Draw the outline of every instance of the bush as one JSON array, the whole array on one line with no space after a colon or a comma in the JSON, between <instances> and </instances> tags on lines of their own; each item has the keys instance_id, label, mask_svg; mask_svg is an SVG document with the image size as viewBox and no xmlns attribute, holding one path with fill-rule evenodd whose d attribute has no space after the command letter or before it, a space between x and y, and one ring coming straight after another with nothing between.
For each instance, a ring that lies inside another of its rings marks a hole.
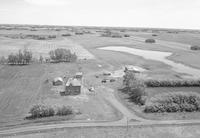
<instances>
[{"instance_id":1,"label":"bush","mask_svg":"<svg viewBox=\"0 0 200 138\"><path fill-rule=\"evenodd\" d=\"M71 106L67 106L59 107L57 108L57 112L55 112L54 108L48 106L42 105L36 105L31 108L29 113L32 114L28 117L25 118L28 118L33 119L47 117L55 116L56 115L61 116L65 116L74 114L74 112Z\"/></svg>"},{"instance_id":2,"label":"bush","mask_svg":"<svg viewBox=\"0 0 200 138\"><path fill-rule=\"evenodd\" d=\"M156 34L152 34L152 36L159 36Z\"/></svg>"},{"instance_id":3,"label":"bush","mask_svg":"<svg viewBox=\"0 0 200 138\"><path fill-rule=\"evenodd\" d=\"M69 34L62 34L62 36L66 37L67 36L71 36L71 34L67 33Z\"/></svg>"},{"instance_id":4,"label":"bush","mask_svg":"<svg viewBox=\"0 0 200 138\"><path fill-rule=\"evenodd\" d=\"M122 38L122 35L115 33L114 33L110 36L113 38Z\"/></svg>"},{"instance_id":5,"label":"bush","mask_svg":"<svg viewBox=\"0 0 200 138\"><path fill-rule=\"evenodd\" d=\"M72 115L73 114L73 110L71 106L64 106L60 108L59 107L57 113L55 114L59 116Z\"/></svg>"},{"instance_id":6,"label":"bush","mask_svg":"<svg viewBox=\"0 0 200 138\"><path fill-rule=\"evenodd\" d=\"M100 35L103 37L107 37L118 38L122 38L123 36L119 33L115 33L110 31L106 31L102 34ZM127 37L128 37L128 36L127 35Z\"/></svg>"},{"instance_id":7,"label":"bush","mask_svg":"<svg viewBox=\"0 0 200 138\"><path fill-rule=\"evenodd\" d=\"M147 80L146 82L145 80L145 85L148 87L199 87L200 85L200 80Z\"/></svg>"},{"instance_id":8,"label":"bush","mask_svg":"<svg viewBox=\"0 0 200 138\"><path fill-rule=\"evenodd\" d=\"M145 43L154 43L157 42L153 39L147 39L146 38Z\"/></svg>"},{"instance_id":9,"label":"bush","mask_svg":"<svg viewBox=\"0 0 200 138\"><path fill-rule=\"evenodd\" d=\"M3 56L1 57L0 58L0 64L4 64L7 63L7 59Z\"/></svg>"},{"instance_id":10,"label":"bush","mask_svg":"<svg viewBox=\"0 0 200 138\"><path fill-rule=\"evenodd\" d=\"M133 102L139 105L144 105L146 100L146 96L145 87L140 87L142 86L135 88L131 89L128 93L129 95L129 99Z\"/></svg>"},{"instance_id":11,"label":"bush","mask_svg":"<svg viewBox=\"0 0 200 138\"><path fill-rule=\"evenodd\" d=\"M124 37L130 37L130 35L129 34L125 34Z\"/></svg>"},{"instance_id":12,"label":"bush","mask_svg":"<svg viewBox=\"0 0 200 138\"><path fill-rule=\"evenodd\" d=\"M54 39L58 36L54 35L49 35L48 38L50 39Z\"/></svg>"},{"instance_id":13,"label":"bush","mask_svg":"<svg viewBox=\"0 0 200 138\"><path fill-rule=\"evenodd\" d=\"M144 112L148 113L163 112L189 112L200 111L200 96L198 93L192 92L188 93L184 92L173 92L175 93L170 92L169 93L161 94L156 95L155 97L151 98L150 102L147 104L144 110Z\"/></svg>"},{"instance_id":14,"label":"bush","mask_svg":"<svg viewBox=\"0 0 200 138\"><path fill-rule=\"evenodd\" d=\"M198 46L194 45L196 46L191 46L190 49L193 50L200 50L200 46Z\"/></svg>"},{"instance_id":15,"label":"bush","mask_svg":"<svg viewBox=\"0 0 200 138\"><path fill-rule=\"evenodd\" d=\"M75 35L83 35L85 33L81 32L75 32Z\"/></svg>"},{"instance_id":16,"label":"bush","mask_svg":"<svg viewBox=\"0 0 200 138\"><path fill-rule=\"evenodd\" d=\"M33 106L30 110L31 118L35 118L48 117L56 115L55 114L55 112L53 108L51 107L46 106L42 105L37 105Z\"/></svg>"}]
</instances>

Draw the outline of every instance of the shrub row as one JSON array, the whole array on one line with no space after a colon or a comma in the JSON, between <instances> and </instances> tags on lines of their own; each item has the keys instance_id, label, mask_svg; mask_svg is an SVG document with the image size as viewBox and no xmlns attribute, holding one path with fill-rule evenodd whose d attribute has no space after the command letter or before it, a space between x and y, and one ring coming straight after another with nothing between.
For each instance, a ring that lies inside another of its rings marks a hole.
<instances>
[{"instance_id":1,"label":"shrub row","mask_svg":"<svg viewBox=\"0 0 200 138\"><path fill-rule=\"evenodd\" d=\"M70 36L72 35L68 33L67 34L63 34L61 35L65 37L66 36Z\"/></svg>"},{"instance_id":2,"label":"shrub row","mask_svg":"<svg viewBox=\"0 0 200 138\"><path fill-rule=\"evenodd\" d=\"M152 39L147 39L146 38L145 43L156 43L156 40Z\"/></svg>"},{"instance_id":3,"label":"shrub row","mask_svg":"<svg viewBox=\"0 0 200 138\"><path fill-rule=\"evenodd\" d=\"M199 87L200 85L200 80L147 80L146 82L145 80L145 85L148 87Z\"/></svg>"},{"instance_id":4,"label":"shrub row","mask_svg":"<svg viewBox=\"0 0 200 138\"><path fill-rule=\"evenodd\" d=\"M25 35L7 35L6 37L14 39L27 39L42 40L49 40L54 39L58 36L54 35L39 35L27 34Z\"/></svg>"},{"instance_id":5,"label":"shrub row","mask_svg":"<svg viewBox=\"0 0 200 138\"><path fill-rule=\"evenodd\" d=\"M195 46L191 46L190 49L193 50L200 50L200 46L193 45Z\"/></svg>"},{"instance_id":6,"label":"shrub row","mask_svg":"<svg viewBox=\"0 0 200 138\"><path fill-rule=\"evenodd\" d=\"M149 103L147 103L145 107L144 112L148 113L165 112L189 112L200 111L200 96L198 93L192 92L187 93L185 92L168 92L170 93L161 94L157 95L151 99Z\"/></svg>"},{"instance_id":7,"label":"shrub row","mask_svg":"<svg viewBox=\"0 0 200 138\"><path fill-rule=\"evenodd\" d=\"M56 115L60 116L64 116L73 114L73 110L71 106L62 106L64 107L59 107L57 111Z\"/></svg>"},{"instance_id":8,"label":"shrub row","mask_svg":"<svg viewBox=\"0 0 200 138\"><path fill-rule=\"evenodd\" d=\"M71 106L67 106L59 107L57 109L57 113L54 108L48 106L42 105L36 105L31 108L29 113L32 115L28 118L37 118L48 117L58 115L58 116L71 115L73 114L73 110Z\"/></svg>"}]
</instances>

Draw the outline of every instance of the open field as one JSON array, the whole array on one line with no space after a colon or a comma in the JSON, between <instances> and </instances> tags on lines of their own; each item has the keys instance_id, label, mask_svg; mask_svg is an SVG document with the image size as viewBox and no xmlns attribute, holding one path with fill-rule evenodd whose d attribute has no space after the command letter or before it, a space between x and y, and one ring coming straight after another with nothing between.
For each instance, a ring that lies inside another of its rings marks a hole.
<instances>
[{"instance_id":1,"label":"open field","mask_svg":"<svg viewBox=\"0 0 200 138\"><path fill-rule=\"evenodd\" d=\"M43 41L35 40L24 40L22 41L18 39L5 38L1 37L0 40L1 40L0 45L0 52L1 56L8 56L9 54L18 52L18 50L23 49L28 49L32 51L34 53L33 56L37 58L41 55L44 57L49 57L49 54L48 54L51 50L55 50L57 48L66 48L71 50L71 52L76 53L79 59L92 59L95 57L80 45L76 44L76 43L69 40L70 39L54 40L56 41L48 40ZM6 48L5 46L6 44Z\"/></svg>"},{"instance_id":2,"label":"open field","mask_svg":"<svg viewBox=\"0 0 200 138\"><path fill-rule=\"evenodd\" d=\"M83 120L111 120L116 119L120 116L115 109L106 102L103 95L96 95L88 93L87 92L75 97L62 97L57 90L52 87L52 81L54 77L58 76L62 76L67 74L69 77L77 71L73 69L78 67L78 66L82 65L83 69L86 73L90 72L91 68L95 68L93 67L90 68L88 67L95 64L92 62L85 65L84 63L76 64L36 64L28 66L8 66L6 65L1 67L0 78L0 89L1 93L0 98L1 98L0 102L1 108L0 112L1 126L11 125L16 124L30 123L32 122L24 119L28 114L30 107L33 105L41 103L46 105L55 106L69 105L83 113L78 116L74 119ZM49 82L44 82L49 79ZM63 118L60 119L63 120Z\"/></svg>"},{"instance_id":3,"label":"open field","mask_svg":"<svg viewBox=\"0 0 200 138\"><path fill-rule=\"evenodd\" d=\"M81 44L85 47L90 51L92 51L97 48L101 47L112 46L126 46L126 47L142 49L147 50L151 50L167 52L171 52L173 53L172 56L169 57L169 59L174 61L197 68L200 68L200 61L198 60L200 57L200 52L196 51L191 51L188 46L190 45L188 44L181 44L179 41L177 46L176 42L177 43L175 40L175 45L172 40L168 42L169 41L165 41L163 40L161 44L159 43L151 44L147 44L142 41L150 37L146 36L143 36L139 37L140 39L140 41L138 41L138 36L137 37L123 38L111 38L96 36L85 35L83 36L73 36L69 38ZM138 33L133 33L136 34ZM173 45L170 44L172 43Z\"/></svg>"},{"instance_id":4,"label":"open field","mask_svg":"<svg viewBox=\"0 0 200 138\"><path fill-rule=\"evenodd\" d=\"M153 33L130 33L133 34L135 36L137 36L147 38L152 38L160 40L169 41L176 42L184 44L196 45L200 45L199 38L200 38L200 34L199 33L183 32L176 33L160 32L157 32ZM156 34L158 36L152 36L152 34Z\"/></svg>"},{"instance_id":5,"label":"open field","mask_svg":"<svg viewBox=\"0 0 200 138\"><path fill-rule=\"evenodd\" d=\"M181 79L190 74L179 72L170 65L158 60L145 58L137 54L133 54L117 51L106 51L98 48L110 46L121 46L143 50L150 50L173 53L166 59L199 69L200 69L200 52L189 50L190 45L189 41L199 44L198 40L199 34L184 33L182 34L166 34L162 32L155 38L158 39L155 44L148 44L143 41L148 38L154 38L151 33L145 33L129 31L123 33L118 30L115 31L122 34L129 34L130 37L115 38L107 37L102 37L97 28L92 28L88 29L91 33L86 33L82 35L77 35L73 28L68 29L48 30L37 29L37 31L23 30L0 30L0 56L7 56L12 52L16 52L20 49L26 48L32 51L35 58L37 58L41 55L45 57L49 57L48 52L57 48L66 48L76 53L78 57L78 61L74 63L60 63L56 64L44 63L43 64L37 63L25 66L18 66L0 65L0 129L13 128L33 126L33 128L38 125L45 128L46 124L54 125L59 123L64 125L68 123L77 124L81 122L92 123L95 127L95 122L105 122L105 127L110 123L124 125L124 127L109 127L79 128L71 128L53 132L46 132L34 135L30 134L16 137L64 137L67 135L70 137L127 137L139 137L143 138L148 137L163 137L167 134L172 137L182 137L186 135L194 137L200 134L198 132L199 126L175 126L171 127L167 126L163 127L159 126L154 127L152 126L144 127L140 126L136 127L131 127L127 130L125 126L128 120L132 123L145 121L182 120L199 120L200 113L178 113L146 114L141 111L145 108L140 107L132 103L127 99L127 95L117 90L122 87L122 78L101 75L106 71L113 72L120 70L126 65L134 65L145 69L141 76L147 79ZM34 104L43 104L55 107L65 105L72 106L76 111L80 111L81 114L68 117L52 117L35 120L24 120L30 109ZM63 77L65 83L69 78L74 76L79 71L83 72L83 85L81 94L76 96L60 96L59 90L64 88L52 86L52 80L56 77ZM200 93L199 87L194 88L147 88L148 99L160 93L179 91L183 91L187 92L192 91ZM5 36L14 34L18 36L21 32L23 34L46 35L57 35L56 39L46 40L20 39L12 39ZM114 79L114 82L101 83L103 79ZM89 92L89 87L94 87L95 92ZM72 36L62 37L66 33L70 33ZM183 41L186 37L188 40ZM155 131L154 135L151 131ZM65 79L63 76L67 76Z\"/></svg>"}]
</instances>

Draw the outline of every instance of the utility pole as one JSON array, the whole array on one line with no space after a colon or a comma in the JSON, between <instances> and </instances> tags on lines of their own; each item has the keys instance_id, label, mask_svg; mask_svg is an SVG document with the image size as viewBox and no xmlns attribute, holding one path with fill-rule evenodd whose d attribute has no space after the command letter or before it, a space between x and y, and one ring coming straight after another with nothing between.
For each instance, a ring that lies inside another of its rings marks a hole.
<instances>
[{"instance_id":1,"label":"utility pole","mask_svg":"<svg viewBox=\"0 0 200 138\"><path fill-rule=\"evenodd\" d=\"M129 124L128 117L126 118L127 120L127 134L128 132L128 126Z\"/></svg>"}]
</instances>

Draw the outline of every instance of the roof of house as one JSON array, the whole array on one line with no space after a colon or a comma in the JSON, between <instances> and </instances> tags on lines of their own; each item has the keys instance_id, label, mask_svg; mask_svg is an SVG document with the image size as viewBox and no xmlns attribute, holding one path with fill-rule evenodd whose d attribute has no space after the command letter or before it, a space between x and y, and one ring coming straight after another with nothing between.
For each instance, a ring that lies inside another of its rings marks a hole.
<instances>
[{"instance_id":1,"label":"roof of house","mask_svg":"<svg viewBox=\"0 0 200 138\"><path fill-rule=\"evenodd\" d=\"M142 72L146 70L142 68L137 66L129 65L127 65L124 67L128 70L132 71L141 72Z\"/></svg>"},{"instance_id":2,"label":"roof of house","mask_svg":"<svg viewBox=\"0 0 200 138\"><path fill-rule=\"evenodd\" d=\"M81 86L81 82L80 81L76 79L71 78L67 81L66 86L71 86L69 85L74 86Z\"/></svg>"},{"instance_id":3,"label":"roof of house","mask_svg":"<svg viewBox=\"0 0 200 138\"><path fill-rule=\"evenodd\" d=\"M63 79L60 77L56 77L56 79L55 77L53 81L55 82L59 81L63 82Z\"/></svg>"}]
</instances>

